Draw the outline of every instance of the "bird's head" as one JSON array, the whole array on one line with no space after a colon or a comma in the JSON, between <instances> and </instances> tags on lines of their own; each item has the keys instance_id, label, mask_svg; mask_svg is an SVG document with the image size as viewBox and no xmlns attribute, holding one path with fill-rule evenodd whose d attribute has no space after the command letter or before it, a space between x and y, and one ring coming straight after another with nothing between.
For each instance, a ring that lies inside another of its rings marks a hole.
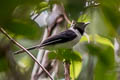
<instances>
[{"instance_id":1,"label":"bird's head","mask_svg":"<svg viewBox=\"0 0 120 80\"><path fill-rule=\"evenodd\" d=\"M90 23L89 22L85 23L83 22L79 22L75 23L74 21L73 26L74 24L73 29L77 29L83 36L83 34L85 31L86 26Z\"/></svg>"}]
</instances>

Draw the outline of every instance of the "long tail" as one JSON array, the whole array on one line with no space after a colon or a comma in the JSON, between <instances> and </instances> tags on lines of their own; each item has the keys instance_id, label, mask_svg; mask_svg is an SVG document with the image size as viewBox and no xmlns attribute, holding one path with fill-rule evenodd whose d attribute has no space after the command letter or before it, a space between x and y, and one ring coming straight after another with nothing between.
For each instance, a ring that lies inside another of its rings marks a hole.
<instances>
[{"instance_id":1,"label":"long tail","mask_svg":"<svg viewBox=\"0 0 120 80\"><path fill-rule=\"evenodd\" d=\"M29 48L25 48L30 51L30 50L37 49L41 46L39 45L35 45L37 46L33 46ZM24 50L19 50L13 53L15 55L25 52Z\"/></svg>"}]
</instances>

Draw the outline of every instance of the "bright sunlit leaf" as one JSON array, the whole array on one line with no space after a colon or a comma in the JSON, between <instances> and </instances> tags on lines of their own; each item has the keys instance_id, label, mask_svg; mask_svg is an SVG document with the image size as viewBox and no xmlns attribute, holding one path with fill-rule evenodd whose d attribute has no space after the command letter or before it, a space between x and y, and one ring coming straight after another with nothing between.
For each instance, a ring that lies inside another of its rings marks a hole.
<instances>
[{"instance_id":1,"label":"bright sunlit leaf","mask_svg":"<svg viewBox=\"0 0 120 80\"><path fill-rule=\"evenodd\" d=\"M82 67L82 62L80 61L71 61L70 70L70 75L72 79L73 80L75 80L79 75L81 71Z\"/></svg>"},{"instance_id":2,"label":"bright sunlit leaf","mask_svg":"<svg viewBox=\"0 0 120 80\"><path fill-rule=\"evenodd\" d=\"M113 49L114 47L114 46L110 40L104 37L100 36L96 34L97 35L90 35L89 34L90 42L94 42L103 44L111 46ZM88 39L84 36L83 36L80 41L81 42L86 42L87 41L88 43Z\"/></svg>"}]
</instances>

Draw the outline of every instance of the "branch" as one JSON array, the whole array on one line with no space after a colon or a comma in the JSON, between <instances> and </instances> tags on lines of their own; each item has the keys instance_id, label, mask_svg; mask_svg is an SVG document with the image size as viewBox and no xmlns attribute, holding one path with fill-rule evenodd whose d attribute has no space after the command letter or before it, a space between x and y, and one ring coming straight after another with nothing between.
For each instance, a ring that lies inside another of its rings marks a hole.
<instances>
[{"instance_id":1,"label":"branch","mask_svg":"<svg viewBox=\"0 0 120 80\"><path fill-rule=\"evenodd\" d=\"M36 78L36 76L39 70L39 66L36 64L35 63L32 71L31 78L30 80L35 80ZM39 51L37 55L37 59L40 63L41 62L43 58L43 54L44 55L46 51L42 49L39 49ZM48 32L47 28L45 28L44 34L41 42L45 40L47 38Z\"/></svg>"},{"instance_id":2,"label":"branch","mask_svg":"<svg viewBox=\"0 0 120 80\"><path fill-rule=\"evenodd\" d=\"M67 23L71 24L72 23L67 16L65 12L64 13L64 17L67 22Z\"/></svg>"},{"instance_id":3,"label":"branch","mask_svg":"<svg viewBox=\"0 0 120 80\"><path fill-rule=\"evenodd\" d=\"M67 23L71 24L72 23L68 17L65 11L64 5L61 3L61 7L62 6L64 10L63 14L65 19L67 22Z\"/></svg>"},{"instance_id":4,"label":"branch","mask_svg":"<svg viewBox=\"0 0 120 80\"><path fill-rule=\"evenodd\" d=\"M6 31L2 28L0 28L0 30L7 38L11 40L11 42L12 42L22 49L30 56L31 56L31 57L42 69L43 70L44 70L47 75L48 75L51 80L53 80L53 79L49 73L37 60L31 53L20 44L10 37Z\"/></svg>"},{"instance_id":5,"label":"branch","mask_svg":"<svg viewBox=\"0 0 120 80\"><path fill-rule=\"evenodd\" d=\"M65 79L66 80L70 80L70 63L67 61L65 61L64 63L64 67L65 73L64 71Z\"/></svg>"}]
</instances>

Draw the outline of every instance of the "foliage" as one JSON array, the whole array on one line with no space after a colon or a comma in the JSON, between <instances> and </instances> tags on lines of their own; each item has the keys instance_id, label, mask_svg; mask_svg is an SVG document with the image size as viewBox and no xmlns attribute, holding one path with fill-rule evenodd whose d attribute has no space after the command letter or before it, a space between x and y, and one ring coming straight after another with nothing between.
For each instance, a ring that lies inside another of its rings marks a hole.
<instances>
[{"instance_id":1,"label":"foliage","mask_svg":"<svg viewBox=\"0 0 120 80\"><path fill-rule=\"evenodd\" d=\"M73 50L60 50L54 51L49 53L48 57L51 59L56 59L62 61L66 60L71 62L70 71L71 78L74 80L74 79L78 80L81 76L85 76L83 80L117 80L119 73L115 72L116 67L115 58L114 54L115 54L114 38L119 37L120 31L120 27L119 29L120 23L120 1L118 0L49 0L51 1L43 0L1 0L0 3L0 27L2 27L9 32L9 34L13 37L19 42L26 47L29 47L36 44L40 43L40 38L41 40L44 28L44 27L39 26L38 23L37 23L33 20L34 16L39 15L43 12L45 11L49 13L51 9L53 4L57 3L58 4L62 3L64 5L66 13L70 19L71 20L75 20L79 22L83 21L86 22L91 22L89 26L87 27L86 31L89 35L90 39L90 43L88 43L84 35L80 41L80 45L78 46ZM12 70L9 64L9 59L6 54L11 54L11 55L16 62L16 64L20 65L20 68L13 67L18 71L22 71L22 75L28 72L29 74L24 77L29 77L24 79L29 80L31 72L31 69L33 65L33 63L29 57L25 54L24 53L13 57L12 52L18 50L18 48L14 46L8 44L11 44L9 40L5 38L1 32L0 34L0 80L7 80L6 78L12 80L14 76L11 77L9 73L8 75L7 72L9 72ZM89 56L89 55L93 56L94 60L93 63L93 74L92 79L86 79L85 77L89 77L85 74L89 74L90 69L84 73L84 75L81 71L85 68L83 66L88 67L89 62L85 58L86 63L84 66L84 59L83 59L85 55ZM33 51L33 53L38 53L35 51ZM6 76L1 76L4 74ZM39 21L42 22L42 20ZM61 77L64 78L64 76ZM13 73L15 72L14 70Z\"/></svg>"}]
</instances>

